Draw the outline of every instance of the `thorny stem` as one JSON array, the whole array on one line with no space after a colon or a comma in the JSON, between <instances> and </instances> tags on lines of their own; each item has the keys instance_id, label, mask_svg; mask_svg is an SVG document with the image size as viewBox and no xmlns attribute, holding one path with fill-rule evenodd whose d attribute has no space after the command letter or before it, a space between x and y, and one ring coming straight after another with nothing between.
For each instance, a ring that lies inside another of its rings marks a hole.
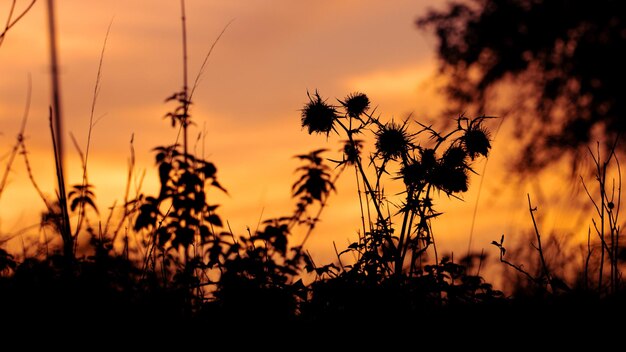
<instances>
[{"instance_id":1,"label":"thorny stem","mask_svg":"<svg viewBox=\"0 0 626 352\"><path fill-rule=\"evenodd\" d=\"M374 206L377 212L378 218L378 222L386 227L386 222L385 218L382 213L379 203L376 197L376 194L372 188L366 175L361 162L360 156L357 156L356 164L363 180L365 186L373 201ZM353 138L352 131L347 128L340 120L336 120L339 124L345 131L353 148L356 148L356 143Z\"/></svg>"}]
</instances>

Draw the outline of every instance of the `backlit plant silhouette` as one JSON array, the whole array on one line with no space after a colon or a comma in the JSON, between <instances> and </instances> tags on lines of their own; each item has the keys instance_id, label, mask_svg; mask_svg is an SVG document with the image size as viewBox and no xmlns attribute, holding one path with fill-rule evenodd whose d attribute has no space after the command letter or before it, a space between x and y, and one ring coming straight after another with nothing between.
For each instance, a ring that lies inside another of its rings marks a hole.
<instances>
[{"instance_id":1,"label":"backlit plant silhouette","mask_svg":"<svg viewBox=\"0 0 626 352\"><path fill-rule=\"evenodd\" d=\"M352 93L335 105L329 104L317 92L309 95L309 101L302 110L301 123L308 132L328 135L332 132L346 139L341 159L334 161L339 168L354 167L359 191L358 197L363 221L358 239L337 256L342 270L334 266L327 266L315 273L335 277L351 277L362 283L379 284L393 279L398 283L409 280L413 286L420 279L422 289L438 294L446 293L447 300L459 296L459 288L467 291L462 293L476 298L484 294L495 296L499 295L479 277L467 275L463 266L456 264L447 256L440 259L431 223L443 213L435 209L433 199L438 195L458 198L468 190L469 174L474 172L471 166L476 159L488 156L491 146L489 134L484 122L492 117L483 116L472 118L459 116L453 129L447 132L436 131L433 127L408 119L402 122L384 121L371 110L369 98L364 93ZM357 259L352 263L344 266L341 259L348 252ZM374 149L365 155L365 143L367 139L374 140ZM428 252L434 253L434 262L427 259ZM400 188L397 194L385 193Z\"/></svg>"}]
</instances>

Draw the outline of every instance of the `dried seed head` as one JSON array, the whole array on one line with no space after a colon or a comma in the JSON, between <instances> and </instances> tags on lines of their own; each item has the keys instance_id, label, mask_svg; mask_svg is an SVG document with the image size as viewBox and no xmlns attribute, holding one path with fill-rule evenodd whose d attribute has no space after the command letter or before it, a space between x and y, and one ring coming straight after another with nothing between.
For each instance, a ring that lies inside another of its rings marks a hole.
<instances>
[{"instance_id":1,"label":"dried seed head","mask_svg":"<svg viewBox=\"0 0 626 352\"><path fill-rule=\"evenodd\" d=\"M352 93L347 96L345 100L339 102L346 108L347 114L351 117L357 118L368 110L370 106L370 102L368 97L365 94L356 92L357 93Z\"/></svg>"},{"instance_id":2,"label":"dried seed head","mask_svg":"<svg viewBox=\"0 0 626 352\"><path fill-rule=\"evenodd\" d=\"M392 121L380 126L379 130L375 132L376 136L376 154L386 160L395 160L399 158L404 158L412 145L412 137L406 130L407 126L406 124L400 125Z\"/></svg>"},{"instance_id":3,"label":"dried seed head","mask_svg":"<svg viewBox=\"0 0 626 352\"><path fill-rule=\"evenodd\" d=\"M334 129L334 123L338 116L335 107L331 106L321 99L320 95L316 92L313 96L309 95L309 101L302 110L301 120L302 124L302 127L308 127L308 134L317 133L324 133L328 135L330 131Z\"/></svg>"},{"instance_id":4,"label":"dried seed head","mask_svg":"<svg viewBox=\"0 0 626 352\"><path fill-rule=\"evenodd\" d=\"M470 124L470 127L466 130L464 135L461 138L461 142L468 156L473 160L480 155L487 157L491 147L489 133L486 129L482 127L480 123Z\"/></svg>"}]
</instances>

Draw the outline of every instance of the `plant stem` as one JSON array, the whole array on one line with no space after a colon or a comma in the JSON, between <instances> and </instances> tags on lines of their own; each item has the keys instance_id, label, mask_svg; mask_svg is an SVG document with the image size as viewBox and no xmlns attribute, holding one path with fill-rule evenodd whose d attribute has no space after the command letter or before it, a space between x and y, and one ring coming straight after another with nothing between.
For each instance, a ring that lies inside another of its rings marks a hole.
<instances>
[{"instance_id":1,"label":"plant stem","mask_svg":"<svg viewBox=\"0 0 626 352\"><path fill-rule=\"evenodd\" d=\"M604 168L601 168L600 163L600 157L599 146L598 148L598 155L596 163L597 167L597 175L600 188L600 195L601 199L600 210L600 235L602 244L601 249L601 255L599 272L598 287L598 293L601 293L602 287L604 265L605 255L605 235L604 231L605 213L605 189L606 163Z\"/></svg>"},{"instance_id":2,"label":"plant stem","mask_svg":"<svg viewBox=\"0 0 626 352\"><path fill-rule=\"evenodd\" d=\"M50 125L52 136L57 180L59 195L58 193L59 204L61 211L61 234L64 244L64 254L67 259L73 259L74 253L74 245L69 220L69 215L67 207L67 197L65 188L64 171L64 159L62 124L60 84L59 78L57 52L56 31L54 7L54 0L48 0L47 2L50 51L52 94L52 106L50 110Z\"/></svg>"},{"instance_id":3,"label":"plant stem","mask_svg":"<svg viewBox=\"0 0 626 352\"><path fill-rule=\"evenodd\" d=\"M541 239L540 235L534 214L537 209L532 207L530 196L531 195L527 194L529 210L533 224L538 244L537 243L537 247L542 267L542 278L545 277L550 284L551 280L550 275L545 259L542 247Z\"/></svg>"},{"instance_id":4,"label":"plant stem","mask_svg":"<svg viewBox=\"0 0 626 352\"><path fill-rule=\"evenodd\" d=\"M73 260L74 252L74 245L69 222L69 215L67 207L67 199L65 191L65 185L63 175L63 170L60 161L59 151L57 149L57 142L55 136L55 132L53 124L52 109L50 109L50 128L52 137L57 179L59 189L58 198L59 204L61 211L61 217L59 226L64 247L64 256L69 261Z\"/></svg>"},{"instance_id":5,"label":"plant stem","mask_svg":"<svg viewBox=\"0 0 626 352\"><path fill-rule=\"evenodd\" d=\"M188 69L187 46L186 21L185 1L181 0L181 14L182 36L183 65L183 114L181 122L183 130L183 144L185 161L187 161L188 155L188 133L187 129L188 123L189 106L188 85Z\"/></svg>"},{"instance_id":6,"label":"plant stem","mask_svg":"<svg viewBox=\"0 0 626 352\"><path fill-rule=\"evenodd\" d=\"M21 20L26 13L31 9L37 0L32 0L26 8L18 15L12 20L17 0L12 0L12 2L7 19L4 29L0 33L0 45L1 47L6 35L6 34L17 22Z\"/></svg>"},{"instance_id":7,"label":"plant stem","mask_svg":"<svg viewBox=\"0 0 626 352\"><path fill-rule=\"evenodd\" d=\"M357 156L357 160L355 164L356 164L363 180L365 186L372 199L373 203L378 215L378 220L381 224L385 224L386 228L386 222L381 210L378 199L375 197L375 193L371 186L363 168L360 156ZM345 131L353 148L357 147L352 135L352 131L347 128L341 121L337 120L339 124Z\"/></svg>"}]
</instances>

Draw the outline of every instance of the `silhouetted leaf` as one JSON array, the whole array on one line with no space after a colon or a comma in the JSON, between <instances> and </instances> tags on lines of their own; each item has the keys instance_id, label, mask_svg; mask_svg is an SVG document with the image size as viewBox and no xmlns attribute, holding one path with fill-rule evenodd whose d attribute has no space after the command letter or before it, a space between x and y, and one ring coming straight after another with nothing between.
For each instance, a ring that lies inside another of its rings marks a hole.
<instances>
[{"instance_id":1,"label":"silhouetted leaf","mask_svg":"<svg viewBox=\"0 0 626 352\"><path fill-rule=\"evenodd\" d=\"M220 227L222 227L222 222L220 218L217 214L211 214L205 217L206 222L207 221L211 224Z\"/></svg>"},{"instance_id":2,"label":"silhouetted leaf","mask_svg":"<svg viewBox=\"0 0 626 352\"><path fill-rule=\"evenodd\" d=\"M213 163L207 162L206 162L199 172L201 172L206 176L204 177L210 178L214 177L217 171L217 170Z\"/></svg>"},{"instance_id":3,"label":"silhouetted leaf","mask_svg":"<svg viewBox=\"0 0 626 352\"><path fill-rule=\"evenodd\" d=\"M221 185L218 181L214 179L211 184L225 193L228 194L227 190L223 187Z\"/></svg>"}]
</instances>

